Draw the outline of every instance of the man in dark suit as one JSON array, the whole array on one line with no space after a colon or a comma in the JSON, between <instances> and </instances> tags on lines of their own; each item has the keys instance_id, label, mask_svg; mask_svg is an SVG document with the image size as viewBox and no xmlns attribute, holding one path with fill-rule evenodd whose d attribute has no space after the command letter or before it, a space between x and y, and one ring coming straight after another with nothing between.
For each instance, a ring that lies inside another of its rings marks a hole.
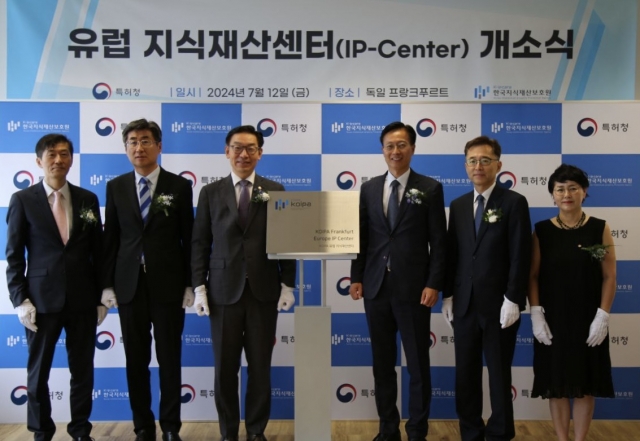
<instances>
[{"instance_id":1,"label":"man in dark suit","mask_svg":"<svg viewBox=\"0 0 640 441\"><path fill-rule=\"evenodd\" d=\"M395 121L384 128L380 137L388 172L362 184L360 199L360 252L351 265L351 278L350 295L355 300L363 298L371 340L377 409L380 420L379 433L373 441L400 441L400 415L396 405L397 395L396 363L397 351L396 338L399 331L405 353L410 377L409 400L409 418L405 427L409 441L423 441L427 437L431 395L430 358L430 324L431 308L436 302L444 281L446 223L442 185L433 179L415 172L409 167L415 150L416 133L413 127Z\"/></svg>"},{"instance_id":2,"label":"man in dark suit","mask_svg":"<svg viewBox=\"0 0 640 441\"><path fill-rule=\"evenodd\" d=\"M531 226L527 201L521 194L496 186L496 177L501 168L501 147L497 141L481 135L465 145L465 168L475 190L455 199L450 206L447 248L447 281L444 293L442 312L450 327L453 322L456 364L456 407L463 441L508 440L515 436L511 390L511 367L520 320L520 310L524 309L530 268ZM488 368L492 414L485 426L482 416L482 378L483 354Z\"/></svg>"},{"instance_id":3,"label":"man in dark suit","mask_svg":"<svg viewBox=\"0 0 640 441\"><path fill-rule=\"evenodd\" d=\"M287 310L294 304L295 260L268 260L266 252L266 228L268 196L270 191L283 191L284 187L280 184L257 175L255 168L262 155L263 135L251 126L240 126L231 130L226 137L225 153L230 162L232 173L223 179L203 187L199 197L192 244L193 285L196 289L195 309L199 315L210 315L215 363L215 400L222 437L227 441L237 441L240 422L240 413L238 391L238 376L243 348L248 362L248 378L245 402L245 424L248 441L265 441L264 431L269 419L271 396L270 367L279 309Z\"/></svg>"},{"instance_id":4,"label":"man in dark suit","mask_svg":"<svg viewBox=\"0 0 640 441\"><path fill-rule=\"evenodd\" d=\"M194 296L190 281L190 244L193 222L192 188L189 181L163 169L157 164L162 147L162 131L155 122L142 119L128 123L122 134L126 153L135 170L108 181L105 217L105 277L102 303L109 307L118 306L126 358L126 367L129 395L137 441L150 441L156 439L155 417L151 409L150 373L148 368L151 358L151 331L152 324L160 377L160 410L159 421L163 434L162 441L179 441L181 394L181 338L184 326L185 308L193 304Z\"/></svg>"},{"instance_id":5,"label":"man in dark suit","mask_svg":"<svg viewBox=\"0 0 640 441\"><path fill-rule=\"evenodd\" d=\"M7 216L7 281L11 300L26 331L29 352L27 368L28 409L27 426L36 441L47 441L52 439L57 427L51 417L51 404L48 381L56 344L63 328L66 334L66 346L71 377L70 388L71 420L67 427L68 432L76 441L89 441L92 425L89 421L92 408L92 393L94 377L93 359L95 348L96 324L100 325L108 310L100 304L100 290L102 231L98 199L95 194L69 183L66 178L73 161L73 144L65 135L49 134L42 137L36 145L37 165L43 169L44 180L12 195Z\"/></svg>"}]
</instances>

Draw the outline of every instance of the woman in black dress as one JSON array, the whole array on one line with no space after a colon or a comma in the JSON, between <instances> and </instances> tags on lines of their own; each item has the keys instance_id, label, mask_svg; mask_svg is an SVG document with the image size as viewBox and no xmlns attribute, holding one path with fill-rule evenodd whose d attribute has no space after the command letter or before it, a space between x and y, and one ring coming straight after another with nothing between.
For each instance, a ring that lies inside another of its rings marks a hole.
<instances>
[{"instance_id":1,"label":"woman in black dress","mask_svg":"<svg viewBox=\"0 0 640 441\"><path fill-rule=\"evenodd\" d=\"M595 397L614 397L609 350L608 327L609 313L616 291L616 260L610 228L604 220L589 216L582 209L589 185L588 175L577 167L563 164L549 177L548 188L558 209L558 216L536 223L533 237L532 264L529 288L529 299L534 337L534 383L531 397L549 398L550 412L559 441L568 441L571 413L571 402L573 402L574 436L576 441L585 441L593 414Z\"/></svg>"}]
</instances>

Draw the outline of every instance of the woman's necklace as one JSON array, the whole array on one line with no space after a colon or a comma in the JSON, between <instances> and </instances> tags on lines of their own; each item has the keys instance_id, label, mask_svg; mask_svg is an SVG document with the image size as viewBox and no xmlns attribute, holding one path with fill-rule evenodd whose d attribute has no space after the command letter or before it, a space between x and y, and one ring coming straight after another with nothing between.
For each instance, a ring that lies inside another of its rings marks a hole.
<instances>
[{"instance_id":1,"label":"woman's necklace","mask_svg":"<svg viewBox=\"0 0 640 441\"><path fill-rule=\"evenodd\" d=\"M563 229L568 230L572 230L580 228L584 223L586 216L584 212L582 212L582 214L580 218L576 224L572 226L567 225L561 220L559 215L557 215L556 220L559 226Z\"/></svg>"}]
</instances>

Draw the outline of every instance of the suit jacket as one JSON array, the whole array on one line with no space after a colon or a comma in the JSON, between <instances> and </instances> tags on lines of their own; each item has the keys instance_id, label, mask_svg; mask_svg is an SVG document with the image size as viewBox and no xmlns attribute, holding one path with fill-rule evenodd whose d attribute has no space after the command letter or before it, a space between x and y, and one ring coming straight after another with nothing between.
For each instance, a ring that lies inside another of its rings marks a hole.
<instances>
[{"instance_id":1,"label":"suit jacket","mask_svg":"<svg viewBox=\"0 0 640 441\"><path fill-rule=\"evenodd\" d=\"M502 209L501 219L494 223L482 222L476 239L473 208L474 191L467 193L453 201L450 206L447 253L447 281L444 297L453 296L454 315L463 316L471 304L472 292L474 299L473 304L482 315L489 316L499 316L504 296L524 309L529 277L531 253L531 225L528 204L525 197L513 191L504 189L496 185L484 209Z\"/></svg>"},{"instance_id":2,"label":"suit jacket","mask_svg":"<svg viewBox=\"0 0 640 441\"><path fill-rule=\"evenodd\" d=\"M144 255L149 288L160 302L179 301L183 297L185 288L190 285L190 274L191 238L193 223L192 187L189 181L161 168L155 189L147 223L143 225L135 179L135 175L133 171L115 178L107 183L107 198L105 216L105 275L103 287L114 287L118 303L125 304L131 302L136 291L142 255ZM173 207L165 212L156 208L155 201L159 194L173 195Z\"/></svg>"},{"instance_id":3,"label":"suit jacket","mask_svg":"<svg viewBox=\"0 0 640 441\"><path fill-rule=\"evenodd\" d=\"M416 173L411 169L405 191L416 188L426 196L421 204L409 204L406 197L402 196L396 225L392 230L389 225L383 209L383 196L386 174L373 178L362 185L360 199L360 252L351 265L351 283L363 283L363 297L371 300L377 295L384 277L388 256L392 256L391 267L394 272L399 272L401 283L398 287L397 293L403 301L420 301L423 288L428 287L439 290L443 288L445 275L446 223L442 185L433 179Z\"/></svg>"},{"instance_id":4,"label":"suit jacket","mask_svg":"<svg viewBox=\"0 0 640 441\"><path fill-rule=\"evenodd\" d=\"M98 200L95 194L69 183L72 211L72 227L67 244L63 243L42 182L13 194L8 208L7 219L8 224L6 253L7 263L7 281L11 300L14 307L19 306L24 300L29 299L40 313L58 313L65 307L72 311L78 311L92 309L99 305L101 292L100 287L102 240L102 226ZM80 218L81 212L90 209L98 221L91 225ZM24 259L26 250L28 257Z\"/></svg>"},{"instance_id":5,"label":"suit jacket","mask_svg":"<svg viewBox=\"0 0 640 441\"><path fill-rule=\"evenodd\" d=\"M193 286L208 285L208 301L218 305L228 305L236 303L241 297L247 277L254 297L262 301L277 301L281 291L280 282L292 287L295 283L295 260L268 260L266 251L267 203L251 202L246 227L243 231L239 223L236 195L231 175L223 179L207 185L201 189L194 226L192 249ZM283 191L284 187L278 183L264 178L256 174L253 186L254 193L259 186L265 191Z\"/></svg>"}]
</instances>

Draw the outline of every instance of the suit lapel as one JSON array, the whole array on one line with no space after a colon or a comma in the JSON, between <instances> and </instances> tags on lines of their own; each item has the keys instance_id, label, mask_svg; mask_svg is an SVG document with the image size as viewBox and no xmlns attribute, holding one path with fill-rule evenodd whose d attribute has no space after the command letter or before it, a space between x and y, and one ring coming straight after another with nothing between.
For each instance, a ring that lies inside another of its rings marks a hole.
<instances>
[{"instance_id":1,"label":"suit lapel","mask_svg":"<svg viewBox=\"0 0 640 441\"><path fill-rule=\"evenodd\" d=\"M504 195L504 191L500 186L496 185L493 190L490 197L485 205L485 213L487 209L496 209L500 207ZM481 223L476 239L476 249L484 236L489 226L488 223L483 220ZM475 223L473 228L475 229Z\"/></svg>"},{"instance_id":2,"label":"suit lapel","mask_svg":"<svg viewBox=\"0 0 640 441\"><path fill-rule=\"evenodd\" d=\"M152 196L152 200L151 207L153 207L153 200L162 193L166 195L171 194L170 189L170 184L168 181L166 173L161 167L158 177L157 184ZM146 225L149 225L157 213L150 208L148 221ZM165 215L164 212L160 211L159 214ZM138 202L138 211L140 211L139 206L139 199ZM140 214L140 218L142 221L142 216L140 212Z\"/></svg>"},{"instance_id":3,"label":"suit lapel","mask_svg":"<svg viewBox=\"0 0 640 441\"><path fill-rule=\"evenodd\" d=\"M82 202L79 194L76 187L69 183L68 185L71 197L72 215L72 226L69 238L70 243L78 233L82 231L82 221L80 217L80 213L82 209ZM91 207L83 207L86 209Z\"/></svg>"},{"instance_id":4,"label":"suit lapel","mask_svg":"<svg viewBox=\"0 0 640 441\"><path fill-rule=\"evenodd\" d=\"M34 190L36 198L45 218L47 219L45 223L46 223L52 234L58 237L62 244L62 239L59 232L52 210L47 197L47 193L42 182L40 182Z\"/></svg>"},{"instance_id":5,"label":"suit lapel","mask_svg":"<svg viewBox=\"0 0 640 441\"><path fill-rule=\"evenodd\" d=\"M135 174L132 170L125 178L121 184L125 186L122 193L127 200L128 198L128 203L130 206L131 211L141 225L143 225L138 196L138 185L135 178Z\"/></svg>"},{"instance_id":6,"label":"suit lapel","mask_svg":"<svg viewBox=\"0 0 640 441\"><path fill-rule=\"evenodd\" d=\"M222 192L221 199L225 201L231 214L239 228L241 228L239 221L239 216L237 206L237 201L236 197L235 188L230 174L222 181L220 188L221 193Z\"/></svg>"},{"instance_id":7,"label":"suit lapel","mask_svg":"<svg viewBox=\"0 0 640 441\"><path fill-rule=\"evenodd\" d=\"M417 187L417 177L413 170L410 170L410 174L405 188L403 193L398 196L400 198L400 202L398 216L394 230L395 230L402 220L404 216L407 211L409 205L405 197L405 195L408 189L415 188Z\"/></svg>"},{"instance_id":8,"label":"suit lapel","mask_svg":"<svg viewBox=\"0 0 640 441\"><path fill-rule=\"evenodd\" d=\"M254 194L256 194L257 189L264 186L262 177L256 174L255 177L254 183L252 187L252 192L250 193L250 197L249 210L246 228L248 228L252 221L255 217L261 203L257 203L251 202Z\"/></svg>"},{"instance_id":9,"label":"suit lapel","mask_svg":"<svg viewBox=\"0 0 640 441\"><path fill-rule=\"evenodd\" d=\"M372 200L371 204L373 208L373 212L378 214L379 218L379 222L387 226L387 227L390 232L390 227L384 211L383 203L384 187L386 180L386 172L385 174L376 178L372 179L372 188L371 192Z\"/></svg>"}]
</instances>

